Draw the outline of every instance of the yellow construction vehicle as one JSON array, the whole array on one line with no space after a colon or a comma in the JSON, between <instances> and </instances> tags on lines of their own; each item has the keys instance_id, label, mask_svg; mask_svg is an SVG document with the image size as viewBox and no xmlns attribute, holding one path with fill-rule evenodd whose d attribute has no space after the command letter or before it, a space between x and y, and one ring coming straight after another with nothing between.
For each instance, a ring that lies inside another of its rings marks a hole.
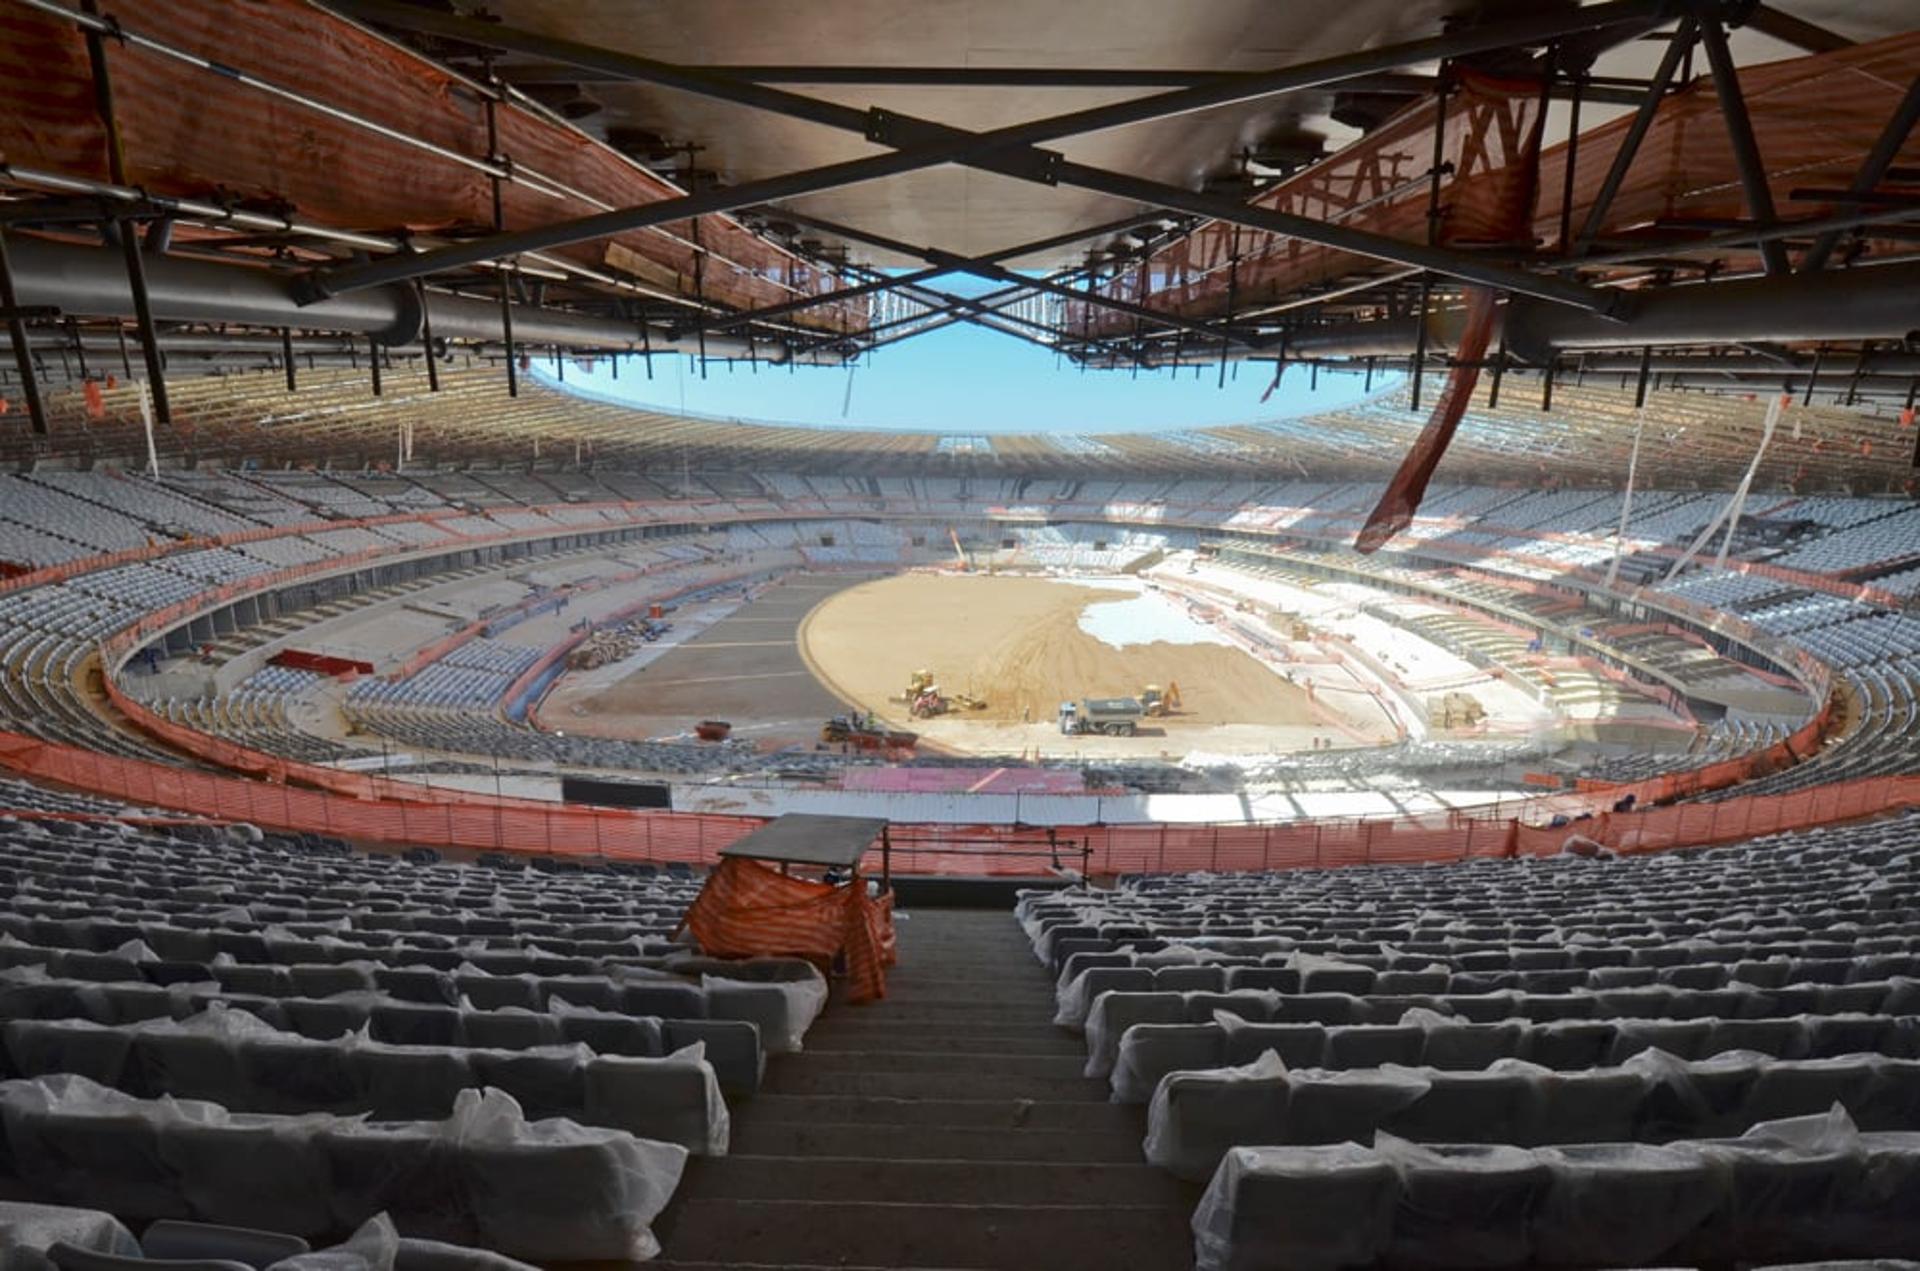
<instances>
[{"instance_id":1,"label":"yellow construction vehicle","mask_svg":"<svg viewBox=\"0 0 1920 1271\"><path fill-rule=\"evenodd\" d=\"M1486 718L1486 709L1476 696L1465 692L1451 691L1439 697L1428 699L1428 710L1430 723L1442 729L1471 727L1480 723Z\"/></svg>"},{"instance_id":2,"label":"yellow construction vehicle","mask_svg":"<svg viewBox=\"0 0 1920 1271\"><path fill-rule=\"evenodd\" d=\"M1164 717L1178 711L1182 705L1181 693L1177 682L1170 681L1164 689L1158 685L1148 684L1142 690L1139 697L1145 716Z\"/></svg>"},{"instance_id":3,"label":"yellow construction vehicle","mask_svg":"<svg viewBox=\"0 0 1920 1271\"><path fill-rule=\"evenodd\" d=\"M909 707L909 714L916 718L927 718L945 714L955 709L982 710L988 705L984 700L967 693L946 694L942 691L933 673L925 668L910 673L907 691L895 700L905 702Z\"/></svg>"}]
</instances>

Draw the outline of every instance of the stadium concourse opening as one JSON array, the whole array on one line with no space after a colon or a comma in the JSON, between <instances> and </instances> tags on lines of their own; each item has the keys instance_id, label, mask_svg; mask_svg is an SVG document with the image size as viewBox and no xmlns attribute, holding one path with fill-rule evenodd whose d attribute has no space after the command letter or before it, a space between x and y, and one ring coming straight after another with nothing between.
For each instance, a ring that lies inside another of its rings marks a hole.
<instances>
[{"instance_id":1,"label":"stadium concourse opening","mask_svg":"<svg viewBox=\"0 0 1920 1271\"><path fill-rule=\"evenodd\" d=\"M1920 32L1911 0L1352 0L1343 6L1129 0L823 0L805 6L366 0L0 0L0 1264L65 1271L500 1271L648 1263L674 1271L1470 1271L1920 1267L1920 337Z\"/></svg>"}]
</instances>

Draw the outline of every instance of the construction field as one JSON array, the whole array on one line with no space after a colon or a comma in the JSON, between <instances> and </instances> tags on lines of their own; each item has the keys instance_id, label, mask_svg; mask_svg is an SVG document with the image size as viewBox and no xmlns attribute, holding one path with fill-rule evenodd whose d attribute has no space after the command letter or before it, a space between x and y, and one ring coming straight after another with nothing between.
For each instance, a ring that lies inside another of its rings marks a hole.
<instances>
[{"instance_id":1,"label":"construction field","mask_svg":"<svg viewBox=\"0 0 1920 1271\"><path fill-rule=\"evenodd\" d=\"M564 675L541 706L541 723L551 729L629 738L683 737L702 718L732 722L735 736L769 748L813 744L825 717L855 707L920 734L929 749L982 754L1182 755L1188 753L1272 753L1324 744L1348 746L1391 740L1391 726L1371 700L1329 681L1316 702L1305 689L1238 648L1181 632L1178 614L1135 634L1174 636L1115 645L1081 627L1084 612L1119 605L1161 604L1132 579L1075 582L1028 577L911 573L888 576L796 575L779 581L743 604L676 616L676 643L635 661ZM1137 737L1064 737L1055 716L1061 701L1138 695L1147 684L1178 684L1184 702L1171 717L1143 720ZM987 707L929 720L911 719L903 694L913 670L933 670L945 690L983 698Z\"/></svg>"},{"instance_id":2,"label":"construction field","mask_svg":"<svg viewBox=\"0 0 1920 1271\"><path fill-rule=\"evenodd\" d=\"M1368 702L1312 701L1306 689L1231 644L1216 641L1132 578L1088 581L921 572L878 579L834 593L809 616L800 633L802 653L818 678L842 698L945 749L973 753L1183 754L1193 750L1240 753L1308 748L1317 736L1342 746L1391 739L1391 730ZM1055 715L1062 701L1137 696L1147 684L1180 686L1182 707L1171 717L1143 720L1137 737L1066 737L1059 734ZM904 695L911 673L930 670L946 693L980 698L986 707L931 719L911 719Z\"/></svg>"},{"instance_id":3,"label":"construction field","mask_svg":"<svg viewBox=\"0 0 1920 1271\"><path fill-rule=\"evenodd\" d=\"M674 643L663 651L649 648L641 665L615 663L591 671L569 672L559 680L541 707L541 720L547 728L611 737L655 738L685 735L702 719L722 719L734 724L734 735L770 749L816 741L822 720L845 709L845 704L818 681L800 654L797 632L810 611L826 597L864 581L858 576L796 575L776 582L742 605L721 607L717 617L698 611L675 613Z\"/></svg>"}]
</instances>

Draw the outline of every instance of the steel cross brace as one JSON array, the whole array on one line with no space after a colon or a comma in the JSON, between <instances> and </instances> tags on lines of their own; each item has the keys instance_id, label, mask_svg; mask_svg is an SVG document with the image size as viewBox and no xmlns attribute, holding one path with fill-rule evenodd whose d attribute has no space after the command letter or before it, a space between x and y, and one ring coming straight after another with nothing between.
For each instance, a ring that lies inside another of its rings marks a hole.
<instances>
[{"instance_id":1,"label":"steel cross brace","mask_svg":"<svg viewBox=\"0 0 1920 1271\"><path fill-rule=\"evenodd\" d=\"M709 332L721 331L752 322L762 321L804 309L892 289L911 287L955 271L950 268L936 266L896 277L877 276L867 281L831 292L792 300L754 310L725 315L703 323ZM995 264L1089 239L1102 237L1166 219L1162 213L1139 214L1101 225L1019 245L970 259L969 263ZM811 224L819 223L785 209L769 208L768 213ZM687 323L685 331L690 332L702 323Z\"/></svg>"},{"instance_id":2,"label":"steel cross brace","mask_svg":"<svg viewBox=\"0 0 1920 1271\"><path fill-rule=\"evenodd\" d=\"M1243 343L1224 329L1136 304L1070 288L1050 279L1024 275L982 258L970 258L932 248L921 248L889 237L819 218L788 211L785 216L825 232L903 255L918 256L945 272L961 272L1108 308L1166 326L1178 328L1214 339Z\"/></svg>"},{"instance_id":3,"label":"steel cross brace","mask_svg":"<svg viewBox=\"0 0 1920 1271\"><path fill-rule=\"evenodd\" d=\"M358 18L514 51L766 110L859 134L878 144L902 147L888 153L443 247L433 251L315 272L306 278L311 299L512 255L775 201L953 162L1044 184L1067 184L1235 223L1613 316L1625 316L1631 297L1562 278L1515 269L1463 254L1191 193L1179 188L1067 162L1061 154L1037 148L1039 143L1333 83L1422 61L1552 40L1592 29L1638 23L1650 28L1672 17L1673 0L1621 0L1452 32L1430 38L1267 72L1258 72L978 133L875 109L866 111L721 75L430 11L389 0L331 0L333 8Z\"/></svg>"}]
</instances>

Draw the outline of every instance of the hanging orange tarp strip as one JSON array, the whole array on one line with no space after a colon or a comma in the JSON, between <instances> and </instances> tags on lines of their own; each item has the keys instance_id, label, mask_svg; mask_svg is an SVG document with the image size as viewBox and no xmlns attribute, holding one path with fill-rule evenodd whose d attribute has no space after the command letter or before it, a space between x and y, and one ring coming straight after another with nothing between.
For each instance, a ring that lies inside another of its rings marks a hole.
<instances>
[{"instance_id":1,"label":"hanging orange tarp strip","mask_svg":"<svg viewBox=\"0 0 1920 1271\"><path fill-rule=\"evenodd\" d=\"M1371 554L1409 526L1438 464L1450 444L1472 396L1498 313L1491 290L1470 287L1468 315L1457 349L1457 359L1447 385L1430 418L1355 539L1355 550Z\"/></svg>"}]
</instances>

